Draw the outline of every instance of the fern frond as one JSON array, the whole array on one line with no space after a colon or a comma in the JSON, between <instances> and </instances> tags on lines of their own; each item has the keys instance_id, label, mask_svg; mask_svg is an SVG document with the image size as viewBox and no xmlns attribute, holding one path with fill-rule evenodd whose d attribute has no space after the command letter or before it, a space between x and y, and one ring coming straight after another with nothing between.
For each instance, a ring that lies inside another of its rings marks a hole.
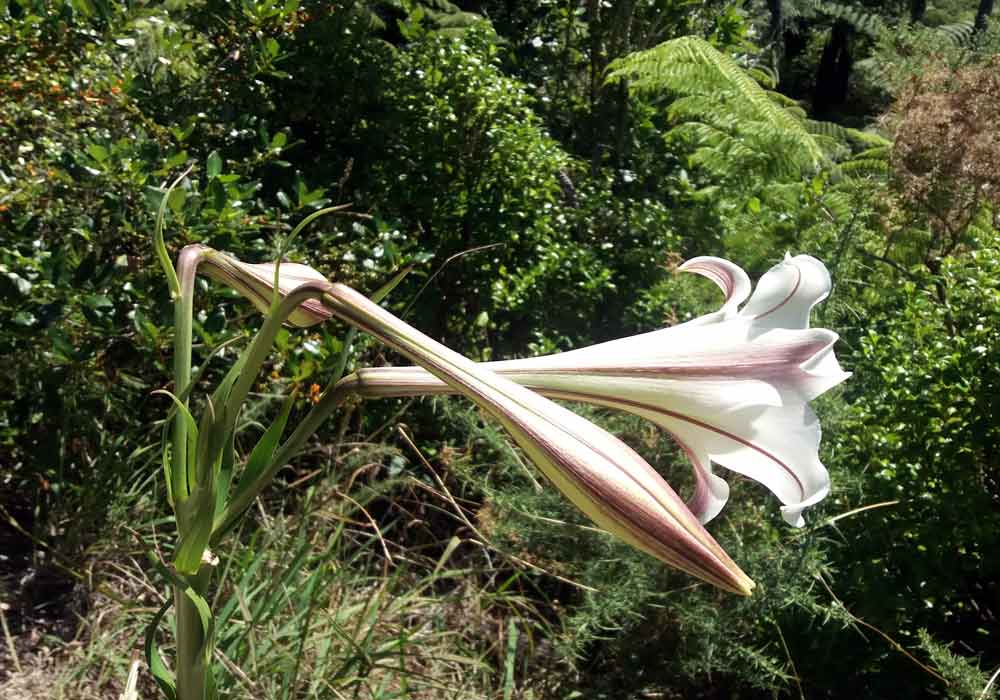
<instances>
[{"instance_id":1,"label":"fern frond","mask_svg":"<svg viewBox=\"0 0 1000 700\"><path fill-rule=\"evenodd\" d=\"M846 128L846 132L852 142L863 146L867 146L871 148L883 148L888 149L892 147L893 142L889 139L873 131L867 131L850 128Z\"/></svg>"},{"instance_id":2,"label":"fern frond","mask_svg":"<svg viewBox=\"0 0 1000 700\"><path fill-rule=\"evenodd\" d=\"M891 151L891 145L885 145L867 149L856 154L854 159L858 160L875 159L882 160L887 162L889 159Z\"/></svg>"},{"instance_id":3,"label":"fern frond","mask_svg":"<svg viewBox=\"0 0 1000 700\"><path fill-rule=\"evenodd\" d=\"M612 83L627 80L632 93L662 95L674 98L669 113L672 119L702 122L725 132L736 143L718 142L718 146L737 153L745 149L759 148L764 159L771 158L782 170L792 161L801 169L816 169L828 159L822 145L806 128L797 104L787 104L787 98L775 98L729 56L720 52L698 36L685 36L665 42L651 49L634 53L614 61L609 67L607 82ZM705 164L712 160L702 153L698 159Z\"/></svg>"},{"instance_id":4,"label":"fern frond","mask_svg":"<svg viewBox=\"0 0 1000 700\"><path fill-rule=\"evenodd\" d=\"M859 158L838 164L837 168L842 175L853 177L862 177L874 175L885 175L889 173L890 167L888 160L884 159L870 158Z\"/></svg>"},{"instance_id":5,"label":"fern frond","mask_svg":"<svg viewBox=\"0 0 1000 700\"><path fill-rule=\"evenodd\" d=\"M778 83L778 76L773 70L765 66L759 65L748 68L747 71L750 77L769 90L776 88Z\"/></svg>"},{"instance_id":6,"label":"fern frond","mask_svg":"<svg viewBox=\"0 0 1000 700\"><path fill-rule=\"evenodd\" d=\"M810 133L836 139L847 140L849 136L848 130L841 126L830 122L807 119L804 124Z\"/></svg>"},{"instance_id":7,"label":"fern frond","mask_svg":"<svg viewBox=\"0 0 1000 700\"><path fill-rule=\"evenodd\" d=\"M814 14L824 15L828 17L846 22L857 30L873 36L878 36L888 31L885 21L878 15L862 11L859 8L838 3L821 0L808 0L805 4Z\"/></svg>"},{"instance_id":8,"label":"fern frond","mask_svg":"<svg viewBox=\"0 0 1000 700\"><path fill-rule=\"evenodd\" d=\"M966 234L974 239L985 240L989 240L996 236L997 219L995 210L991 207L989 203L984 203L975 214L967 225Z\"/></svg>"},{"instance_id":9,"label":"fern frond","mask_svg":"<svg viewBox=\"0 0 1000 700\"><path fill-rule=\"evenodd\" d=\"M826 209L835 220L842 221L848 219L857 206L853 196L847 192L839 191L830 191L824 198L823 203Z\"/></svg>"},{"instance_id":10,"label":"fern frond","mask_svg":"<svg viewBox=\"0 0 1000 700\"><path fill-rule=\"evenodd\" d=\"M960 46L969 43L975 32L974 21L963 21L959 22L935 27L934 31L944 36L955 44Z\"/></svg>"}]
</instances>

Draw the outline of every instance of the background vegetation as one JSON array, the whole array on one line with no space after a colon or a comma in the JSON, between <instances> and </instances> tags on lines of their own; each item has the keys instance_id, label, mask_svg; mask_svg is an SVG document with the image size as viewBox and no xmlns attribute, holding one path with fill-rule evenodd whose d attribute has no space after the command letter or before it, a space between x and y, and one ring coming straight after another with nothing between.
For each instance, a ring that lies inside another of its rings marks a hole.
<instances>
[{"instance_id":1,"label":"background vegetation","mask_svg":"<svg viewBox=\"0 0 1000 700\"><path fill-rule=\"evenodd\" d=\"M4 615L0 692L5 697L114 697L168 587L147 558L169 530L157 453L166 401L150 394L170 377L171 306L150 247L151 225L169 179L192 169L169 203L171 248L198 241L260 262L295 223L328 203L351 203L346 214L318 221L295 244L292 256L370 293L404 263L415 267L388 304L416 325L476 359L507 358L566 349L672 323L715 307L708 284L671 274L681 259L702 253L730 257L758 276L788 250L816 255L830 267L837 287L817 319L843 336L837 353L854 378L819 405L834 491L800 532L783 525L774 498L735 476L732 502L710 530L760 586L749 601L719 593L595 533L529 469L497 428L460 400L390 401L360 405L325 428L251 515L263 526L236 534L218 587L220 692L231 698L538 698L993 697L986 680L1000 664L1000 421L1000 131L1000 40L991 0L692 2L688 0L539 0L532 2L417 0L7 0L0 3L0 349L6 376L0 399L0 594ZM293 386L302 411L342 348L343 328L285 333L245 423L265 425ZM197 299L196 355L210 381L226 363L207 359L219 343L248 337L259 319L230 292L205 285ZM684 491L689 468L668 440L637 419L594 410L587 415L619 433ZM351 361L358 365L397 360L361 339Z\"/></svg>"}]
</instances>

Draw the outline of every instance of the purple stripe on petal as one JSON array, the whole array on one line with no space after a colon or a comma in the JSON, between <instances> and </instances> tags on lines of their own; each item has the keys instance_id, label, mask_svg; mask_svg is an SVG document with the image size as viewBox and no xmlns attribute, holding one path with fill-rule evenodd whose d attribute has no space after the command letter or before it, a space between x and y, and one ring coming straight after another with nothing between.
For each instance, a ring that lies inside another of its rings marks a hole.
<instances>
[{"instance_id":1,"label":"purple stripe on petal","mask_svg":"<svg viewBox=\"0 0 1000 700\"><path fill-rule=\"evenodd\" d=\"M804 500L806 496L806 490L801 480L791 467L771 452L747 439L701 420L658 406L628 399L617 398L613 399L584 393L565 391L542 391L547 397L575 401L580 401L600 405L625 408L630 407L647 412L665 415L710 431L740 444L755 451L774 463L794 481L801 494L799 500Z\"/></svg>"},{"instance_id":2,"label":"purple stripe on petal","mask_svg":"<svg viewBox=\"0 0 1000 700\"><path fill-rule=\"evenodd\" d=\"M784 299L774 306L766 311L756 314L752 319L758 320L767 316L777 311L783 307L794 298L802 282L802 272L800 268L792 262L786 264L790 264L796 272L796 280L790 291Z\"/></svg>"}]
</instances>

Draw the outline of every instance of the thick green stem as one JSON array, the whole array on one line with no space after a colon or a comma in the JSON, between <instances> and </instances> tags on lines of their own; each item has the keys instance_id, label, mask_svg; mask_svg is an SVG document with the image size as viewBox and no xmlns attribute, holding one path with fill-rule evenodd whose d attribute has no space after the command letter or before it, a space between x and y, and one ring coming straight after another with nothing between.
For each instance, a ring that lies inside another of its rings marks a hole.
<instances>
[{"instance_id":1,"label":"thick green stem","mask_svg":"<svg viewBox=\"0 0 1000 700\"><path fill-rule=\"evenodd\" d=\"M210 644L206 645L205 624L194 601L186 592L187 586L174 585L176 620L176 679L178 700L204 700L208 681L208 656L211 652ZM194 282L198 264L204 251L197 247L189 247L182 252L178 262L177 289L173 289L175 302L174 371L175 396L183 397L183 404L189 404L186 396L191 380L192 329ZM173 427L171 462L171 488L179 534L183 539L189 526L180 515L184 510L177 507L190 497L194 477L189 474L197 465L188 464L188 427L182 412L178 410ZM209 584L213 567L204 563L196 575L181 578L199 596L203 598Z\"/></svg>"},{"instance_id":2,"label":"thick green stem","mask_svg":"<svg viewBox=\"0 0 1000 700\"><path fill-rule=\"evenodd\" d=\"M198 266L205 253L205 248L198 246L188 246L181 253L178 260L178 286L174 294L175 325L174 346L174 393L187 407L188 401L186 394L191 381L193 308L194 286ZM175 503L183 502L190 493L192 482L187 473L196 466L187 464L188 429L184 416L178 411L174 421L171 460L171 490Z\"/></svg>"},{"instance_id":3,"label":"thick green stem","mask_svg":"<svg viewBox=\"0 0 1000 700\"><path fill-rule=\"evenodd\" d=\"M211 681L209 677L210 669L211 640L206 639L206 632L202 617L195 602L186 592L186 588L176 584L174 588L176 617L176 680L177 700L205 700L207 687ZM203 564L195 576L182 577L195 593L204 599L210 582L214 567L209 564Z\"/></svg>"},{"instance_id":4,"label":"thick green stem","mask_svg":"<svg viewBox=\"0 0 1000 700\"><path fill-rule=\"evenodd\" d=\"M176 396L183 397L190 381L191 371L193 294L193 288L181 293L175 301L174 373L174 392ZM183 500L189 495L189 481L187 477L187 442L188 438L187 423L179 410L174 418L171 460L172 489L174 500L179 501ZM185 397L182 402L187 406L188 402Z\"/></svg>"}]
</instances>

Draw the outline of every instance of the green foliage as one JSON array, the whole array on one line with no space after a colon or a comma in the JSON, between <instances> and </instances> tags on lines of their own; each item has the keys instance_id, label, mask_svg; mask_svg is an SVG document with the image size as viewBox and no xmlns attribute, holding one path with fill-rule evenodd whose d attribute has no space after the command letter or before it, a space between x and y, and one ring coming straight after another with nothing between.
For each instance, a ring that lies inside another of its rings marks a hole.
<instances>
[{"instance_id":1,"label":"green foliage","mask_svg":"<svg viewBox=\"0 0 1000 700\"><path fill-rule=\"evenodd\" d=\"M655 48L629 55L610 65L609 81L627 80L631 91L638 94L664 95L669 99L668 118L680 124L670 131L671 137L693 144L692 162L705 167L715 175L730 171L758 173L767 176L814 170L826 159L822 142L808 130L795 106L766 90L730 57L698 37L682 37L662 43Z\"/></svg>"},{"instance_id":2,"label":"green foliage","mask_svg":"<svg viewBox=\"0 0 1000 700\"><path fill-rule=\"evenodd\" d=\"M957 69L963 66L978 63L997 53L1000 48L1000 34L995 29L979 34L972 40L972 21L961 22L930 27L921 25L904 25L878 35L871 54L857 63L859 81L863 81L892 96L897 96L915 79L925 74L927 70L941 66Z\"/></svg>"},{"instance_id":3,"label":"green foliage","mask_svg":"<svg viewBox=\"0 0 1000 700\"><path fill-rule=\"evenodd\" d=\"M858 556L848 580L871 599L900 601L910 595L897 579L902 576L920 579L920 612L909 610L910 625L932 628L944 624L977 624L977 587L967 588L963 580L971 581L994 565L990 553L997 526L991 504L996 497L991 457L1000 438L995 422L998 380L994 355L998 342L1000 258L995 243L963 260L948 261L937 286L902 285L891 319L869 319L869 329L860 346L851 416L835 437L838 463L862 465L872 474L864 489L866 500L902 499L900 505L883 512L876 536L861 538L850 547L856 555L869 548L869 556ZM903 568L896 568L894 551L915 549ZM944 581L929 574L938 567L948 567L957 577Z\"/></svg>"},{"instance_id":4,"label":"green foliage","mask_svg":"<svg viewBox=\"0 0 1000 700\"><path fill-rule=\"evenodd\" d=\"M769 54L750 44L770 19L758 5L652 0L616 3L282 2L271 0L146 3L17 0L0 4L0 345L9 376L0 403L0 504L17 518L62 566L92 570L101 596L69 674L107 685L108 668L123 671L165 581L142 562L167 526L155 447L168 399L150 392L168 386L171 309L147 242L166 184L189 165L193 170L168 199L168 251L199 241L255 262L267 260L293 225L325 205L353 202L348 214L315 222L289 253L365 291L377 288L403 263L416 266L386 303L423 329L480 359L550 352L687 320L717 304L717 291L670 270L686 256L724 254L757 275L790 249L825 260L837 286L813 320L842 334L838 354L854 375L840 396L819 406L825 429L822 457L834 475L834 491L801 532L784 527L772 498L734 477L732 503L710 529L761 586L751 601L723 598L594 531L520 460L499 429L456 400L371 403L323 431L277 479L295 486L283 496L267 493L250 513L266 526L254 536L237 533L213 607L221 617L219 648L230 663L218 677L222 696L499 697L781 696L978 697L996 665L997 374L1000 275L994 207L970 210L950 251L939 245L919 208L892 188L900 173L879 114L934 67L957 71L997 52L997 29L970 35L971 5L931 3L923 27L901 23L902 4L783 2L785 34ZM274 420L295 422L327 379L346 342L333 326L306 332L282 330L238 425L234 465L217 465L223 482L273 455ZM224 362L259 321L236 295L199 283L194 326L198 390L218 383ZM851 119L819 122L806 106L831 25L850 26ZM592 409L586 413L633 445L685 495L691 488L688 464L674 446L639 420ZM17 578L0 575L0 596L15 602L14 635L31 625ZM350 362L397 361L362 336ZM402 408L426 464L394 436ZM897 502L830 522L860 505Z\"/></svg>"},{"instance_id":5,"label":"green foliage","mask_svg":"<svg viewBox=\"0 0 1000 700\"><path fill-rule=\"evenodd\" d=\"M825 0L805 0L801 5L798 14L818 16L846 22L859 31L877 36L888 31L885 18L881 15L856 6Z\"/></svg>"},{"instance_id":6,"label":"green foliage","mask_svg":"<svg viewBox=\"0 0 1000 700\"><path fill-rule=\"evenodd\" d=\"M424 238L433 238L436 247L428 269L444 268L435 279L443 306L415 309L417 324L468 348L494 337L516 351L530 342L540 342L528 332L548 325L548 342L579 342L590 319L578 312L614 294L617 272L601 253L606 241L577 224L580 218L565 198L561 178L573 164L559 146L548 136L531 110L532 102L521 85L500 73L493 33L482 27L467 32L461 42L438 36L427 37L396 56L387 103L391 106L383 121L368 125L367 139L382 144L381 159L397 166L373 172L375 190L384 192L385 214L406 222ZM564 317L546 313L546 324L541 324L542 309L562 308Z\"/></svg>"},{"instance_id":7,"label":"green foliage","mask_svg":"<svg viewBox=\"0 0 1000 700\"><path fill-rule=\"evenodd\" d=\"M949 647L937 641L925 630L921 629L918 633L920 646L928 655L934 665L949 682L947 696L955 700L986 700L996 697L996 692L988 689L986 674L964 657L956 655Z\"/></svg>"}]
</instances>

